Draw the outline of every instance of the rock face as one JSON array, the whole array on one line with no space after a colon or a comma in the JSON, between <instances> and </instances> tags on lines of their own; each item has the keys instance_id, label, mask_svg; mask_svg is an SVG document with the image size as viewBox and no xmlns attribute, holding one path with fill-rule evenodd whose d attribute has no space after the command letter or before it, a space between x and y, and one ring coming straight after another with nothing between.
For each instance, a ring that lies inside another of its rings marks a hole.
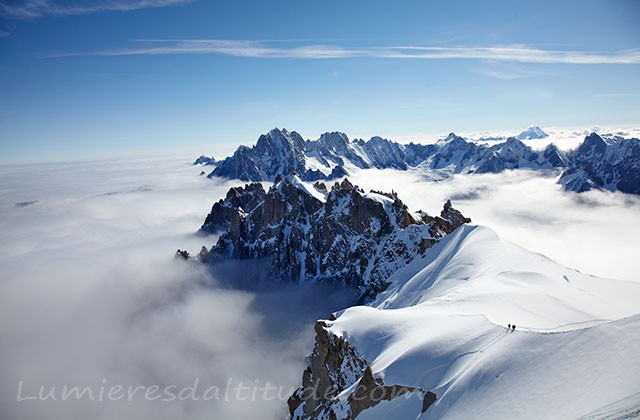
<instances>
[{"instance_id":1,"label":"rock face","mask_svg":"<svg viewBox=\"0 0 640 420\"><path fill-rule=\"evenodd\" d=\"M416 394L423 399L422 412L426 411L437 398L436 394L430 391L426 392L420 388L395 384L387 386L381 378L374 378L371 366L357 350L343 337L332 334L324 321L318 321L315 326L316 340L313 352L307 358L308 366L303 375L302 384L287 401L292 420L315 419L324 419L347 420L355 419L362 411L375 406L383 401L390 401L410 393ZM348 397L340 399L337 395L348 392ZM353 386L351 391L346 391Z\"/></svg>"},{"instance_id":2,"label":"rock face","mask_svg":"<svg viewBox=\"0 0 640 420\"><path fill-rule=\"evenodd\" d=\"M290 282L337 281L357 287L362 300L368 300L386 287L386 280L393 273L462 224L471 222L447 202L440 215L433 217L423 212L412 214L395 193L366 192L350 183L347 179L328 188L318 181L313 187L303 183L295 172L285 177L279 176L267 193L258 182L239 188L232 188L224 199L215 203L200 230L208 232L223 232L207 257L207 261L214 263L222 259L248 259L267 258L270 277Z\"/></svg>"},{"instance_id":3,"label":"rock face","mask_svg":"<svg viewBox=\"0 0 640 420\"><path fill-rule=\"evenodd\" d=\"M554 144L549 144L545 149L543 153L544 159L550 163L553 167L558 168L563 168L568 166L569 159L566 153L561 150Z\"/></svg>"},{"instance_id":4,"label":"rock face","mask_svg":"<svg viewBox=\"0 0 640 420\"><path fill-rule=\"evenodd\" d=\"M278 173L288 173L293 170L301 174L305 180L314 180L341 177L347 173L344 169L342 157L354 159L357 163L357 154L350 145L345 135L341 133L326 133L317 142L307 142L295 131L290 132L285 129L279 129L275 128L268 133L260 136L255 146L251 148L244 146L239 147L233 155L221 161L215 169L210 173L209 177L222 177L247 181L262 181L273 180ZM324 168L324 172L317 168ZM368 167L362 162L363 167Z\"/></svg>"},{"instance_id":5,"label":"rock face","mask_svg":"<svg viewBox=\"0 0 640 420\"><path fill-rule=\"evenodd\" d=\"M343 338L329 333L326 329L327 324L323 321L318 321L315 326L316 340L313 352L307 357L308 367L303 373L302 386L288 399L288 404L291 415L295 418L305 418L320 417L322 411L330 410L329 404L338 394L342 390L354 384L359 378L367 367L367 363L361 355Z\"/></svg>"},{"instance_id":6,"label":"rock face","mask_svg":"<svg viewBox=\"0 0 640 420\"><path fill-rule=\"evenodd\" d=\"M231 188L227 193L226 197L215 203L211 211L207 216L200 230L210 233L216 233L216 232L229 229L231 225L239 223L240 218L250 212L265 200L266 194L261 184L257 183L253 183L244 186Z\"/></svg>"},{"instance_id":7,"label":"rock face","mask_svg":"<svg viewBox=\"0 0 640 420\"><path fill-rule=\"evenodd\" d=\"M551 162L547 161L544 155L534 151L519 140L512 137L503 143L495 145L489 148L484 154L480 156L476 163L476 173L498 173L508 169L514 169L525 168L536 169L553 168L554 166Z\"/></svg>"},{"instance_id":8,"label":"rock face","mask_svg":"<svg viewBox=\"0 0 640 420\"><path fill-rule=\"evenodd\" d=\"M439 169L447 169L454 173L498 173L505 170L525 168L537 170L550 169L564 166L566 162L556 156L562 153L554 145L550 145L544 152L536 152L514 137L509 138L504 142L490 146L473 143L451 133L440 145L434 156L428 159L426 163L430 168Z\"/></svg>"},{"instance_id":9,"label":"rock face","mask_svg":"<svg viewBox=\"0 0 640 420\"><path fill-rule=\"evenodd\" d=\"M569 166L563 173L558 182L563 185L565 189L576 192L582 192L594 189L603 189L613 191L620 191L633 194L640 194L640 140L635 138L629 139L613 138L605 140L597 134L593 133L586 137L584 142L574 151L569 156L570 161Z\"/></svg>"},{"instance_id":10,"label":"rock face","mask_svg":"<svg viewBox=\"0 0 640 420\"><path fill-rule=\"evenodd\" d=\"M398 143L376 136L367 141L358 139L351 142L344 133L336 132L324 133L318 140L306 141L298 133L276 128L268 133L260 136L255 146L251 148L240 146L232 156L218 162L202 156L195 163L212 164L217 165L208 177L220 177L250 181L272 181L278 173L288 173L294 169L304 181L310 181L340 178L348 174L346 167L352 166L364 169L371 168L392 168L402 170L420 165L435 169L446 169L453 173L472 172L493 172L524 167L533 168L551 168L563 162L555 159L555 164L546 159L544 155L533 151L515 138L510 138L504 143L490 147L469 141L452 133L443 141L437 144L423 145L411 143L407 145Z\"/></svg>"},{"instance_id":11,"label":"rock face","mask_svg":"<svg viewBox=\"0 0 640 420\"><path fill-rule=\"evenodd\" d=\"M216 160L212 157L204 156L206 155L200 155L193 163L193 165L202 165L206 166L210 165L214 165L216 164Z\"/></svg>"}]
</instances>

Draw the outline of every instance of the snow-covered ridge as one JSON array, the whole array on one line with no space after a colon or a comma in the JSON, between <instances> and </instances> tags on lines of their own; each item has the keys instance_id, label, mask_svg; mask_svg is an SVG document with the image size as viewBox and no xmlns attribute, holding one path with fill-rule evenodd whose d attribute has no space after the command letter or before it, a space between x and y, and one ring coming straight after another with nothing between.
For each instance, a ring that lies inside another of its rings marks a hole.
<instances>
[{"instance_id":1,"label":"snow-covered ridge","mask_svg":"<svg viewBox=\"0 0 640 420\"><path fill-rule=\"evenodd\" d=\"M548 137L539 127L533 125L516 137L501 138L499 142L481 143L452 134L434 144L402 144L374 136L369 141L359 140L350 141L344 133L334 132L325 133L318 140L304 140L297 132L275 129L260 137L253 148L240 146L233 155L219 162L202 155L193 163L216 166L207 176L254 181L271 181L280 173L297 172L304 181L311 181L341 178L349 174L349 168L392 168L400 170L416 167L423 171L432 172L440 178L456 174L493 173L522 168L544 171L566 169L565 176L558 181L568 190L580 192L593 188L598 188L640 194L640 139L624 139L618 136L605 136L606 140L594 133L590 134L576 150L566 152L551 143L542 150L535 150L523 142ZM596 138L610 150L606 153L598 152L600 145L591 153Z\"/></svg>"},{"instance_id":2,"label":"snow-covered ridge","mask_svg":"<svg viewBox=\"0 0 640 420\"><path fill-rule=\"evenodd\" d=\"M366 193L346 180L335 184L329 189L319 181L313 185L303 182L295 172L284 177L280 174L267 192L259 182L230 190L225 198L214 204L201 229L205 232L223 232L209 253L205 250L201 258L212 264L228 259L249 259L268 258L268 272L272 278L292 282L324 281L351 284L358 288L361 299L370 300L385 287L391 275L459 226L470 221L456 210L447 202L439 216L432 217L426 213L411 213L395 193L373 191Z\"/></svg>"},{"instance_id":3,"label":"snow-covered ridge","mask_svg":"<svg viewBox=\"0 0 640 420\"><path fill-rule=\"evenodd\" d=\"M366 364L360 376L325 399L317 396L301 401L294 398L303 394L304 385L293 397L292 418L354 418L354 392L365 383L377 383L378 388L400 386L410 390L395 398L366 401L367 408L356 417L372 419L403 418L491 419L496 418L578 418L631 397L631 404L638 403L637 380L640 375L640 308L636 305L640 298L640 284L593 277L562 266L544 257L502 240L489 228L464 225L392 276L390 286L368 305L348 308L332 320L320 321L315 330L325 339L316 342L316 351L324 348L323 343L341 339L359 365ZM306 386L319 379L317 369L310 365ZM507 324L517 324L515 331L507 330ZM310 416L307 407L314 407L315 412Z\"/></svg>"}]
</instances>

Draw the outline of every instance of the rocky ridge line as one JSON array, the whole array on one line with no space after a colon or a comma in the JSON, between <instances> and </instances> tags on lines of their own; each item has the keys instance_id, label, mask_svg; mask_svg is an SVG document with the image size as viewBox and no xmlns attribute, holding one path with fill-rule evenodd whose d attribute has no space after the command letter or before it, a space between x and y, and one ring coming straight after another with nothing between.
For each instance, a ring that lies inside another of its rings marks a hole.
<instances>
[{"instance_id":1,"label":"rocky ridge line","mask_svg":"<svg viewBox=\"0 0 640 420\"><path fill-rule=\"evenodd\" d=\"M294 282L324 281L355 285L362 300L369 300L386 287L386 280L396 271L462 224L471 222L447 201L439 216L432 216L424 212L411 212L395 193L365 192L345 179L329 188L318 181L314 186L303 183L295 172L285 177L279 175L267 192L260 182L230 189L225 198L214 204L200 230L208 233L221 232L219 240L202 259L211 264L230 259L240 260L266 258L270 277L281 281Z\"/></svg>"}]
</instances>

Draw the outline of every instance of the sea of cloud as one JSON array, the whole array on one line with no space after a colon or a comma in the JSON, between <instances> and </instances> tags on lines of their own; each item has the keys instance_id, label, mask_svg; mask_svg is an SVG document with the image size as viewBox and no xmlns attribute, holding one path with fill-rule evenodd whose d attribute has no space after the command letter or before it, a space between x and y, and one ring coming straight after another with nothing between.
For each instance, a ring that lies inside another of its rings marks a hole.
<instances>
[{"instance_id":1,"label":"sea of cloud","mask_svg":"<svg viewBox=\"0 0 640 420\"><path fill-rule=\"evenodd\" d=\"M349 291L310 286L262 288L232 287L256 272L245 264L212 273L197 263L173 259L177 247L197 252L203 244L211 246L216 239L195 234L212 205L236 182L211 181L197 175L200 169L189 165L187 159L157 159L0 167L0 336L0 411L3 418L20 419L48 418L139 419L284 418L287 398L300 384L306 356L313 348L313 321L352 303ZM69 392L63 402L64 386L86 392L79 398Z\"/></svg>"},{"instance_id":2,"label":"sea of cloud","mask_svg":"<svg viewBox=\"0 0 640 420\"><path fill-rule=\"evenodd\" d=\"M306 356L313 347L313 321L352 303L351 292L318 286L248 287L261 270L248 264L224 266L213 272L199 264L173 259L177 247L197 253L202 245L212 246L216 238L194 234L214 203L237 181L210 180L198 175L201 168L190 166L188 157L0 167L0 411L6 419L53 418L191 419L208 418L282 418L286 412L285 398L300 382ZM640 201L637 197L597 191L579 195L565 192L555 182L557 175L515 170L495 175L458 176L436 183L421 171L368 170L354 173L350 178L365 189L396 190L410 209L438 213L447 197L475 223L489 226L505 238L579 270L600 276L636 280L640 267ZM62 399L63 386L90 388L92 397ZM121 385L117 400L106 395Z\"/></svg>"},{"instance_id":3,"label":"sea of cloud","mask_svg":"<svg viewBox=\"0 0 640 420\"><path fill-rule=\"evenodd\" d=\"M640 281L640 249L638 245L640 236L640 197L619 193L596 191L579 194L565 191L556 183L559 173L522 170L508 171L498 174L457 175L439 182L431 182L432 177L418 170L401 171L391 170L368 170L355 172L351 177L352 181L365 189L396 191L410 210L423 210L431 214L439 214L445 201L450 198L454 206L475 223L487 226L495 230L501 237L533 251L541 253L568 267L601 277Z\"/></svg>"}]
</instances>

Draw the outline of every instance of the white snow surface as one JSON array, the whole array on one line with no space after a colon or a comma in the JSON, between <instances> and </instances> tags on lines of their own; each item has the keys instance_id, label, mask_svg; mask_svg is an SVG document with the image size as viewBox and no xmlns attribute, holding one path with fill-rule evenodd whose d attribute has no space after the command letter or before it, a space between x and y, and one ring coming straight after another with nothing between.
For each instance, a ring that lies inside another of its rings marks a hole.
<instances>
[{"instance_id":1,"label":"white snow surface","mask_svg":"<svg viewBox=\"0 0 640 420\"><path fill-rule=\"evenodd\" d=\"M367 199L370 199L379 203L386 207L387 206L389 206L393 204L394 200L384 195L372 192L369 193L365 193L364 192L363 197Z\"/></svg>"},{"instance_id":2,"label":"white snow surface","mask_svg":"<svg viewBox=\"0 0 640 420\"><path fill-rule=\"evenodd\" d=\"M283 183L289 183L293 185L300 190L317 199L322 202L326 202L326 194L314 188L312 184L302 181L298 175L289 174L281 181L275 186L280 189Z\"/></svg>"},{"instance_id":3,"label":"white snow surface","mask_svg":"<svg viewBox=\"0 0 640 420\"><path fill-rule=\"evenodd\" d=\"M319 161L317 157L311 155L305 155L304 160L305 158L305 167L310 170L318 170L326 176L330 174L332 169L337 165L330 160L326 160L328 166Z\"/></svg>"},{"instance_id":4,"label":"white snow surface","mask_svg":"<svg viewBox=\"0 0 640 420\"><path fill-rule=\"evenodd\" d=\"M347 308L334 322L328 322L330 331L347 339L371 364L375 376L383 379L386 385L414 386L436 393L437 401L423 414L414 397L384 402L362 413L360 417L370 419L402 418L485 419L507 418L520 419L567 419L597 413L637 394L640 382L640 283L598 278L575 271L499 238L496 233L486 227L465 225L444 239L432 249L393 276L391 286L369 305ZM508 323L517 325L515 332L507 330Z\"/></svg>"}]
</instances>

